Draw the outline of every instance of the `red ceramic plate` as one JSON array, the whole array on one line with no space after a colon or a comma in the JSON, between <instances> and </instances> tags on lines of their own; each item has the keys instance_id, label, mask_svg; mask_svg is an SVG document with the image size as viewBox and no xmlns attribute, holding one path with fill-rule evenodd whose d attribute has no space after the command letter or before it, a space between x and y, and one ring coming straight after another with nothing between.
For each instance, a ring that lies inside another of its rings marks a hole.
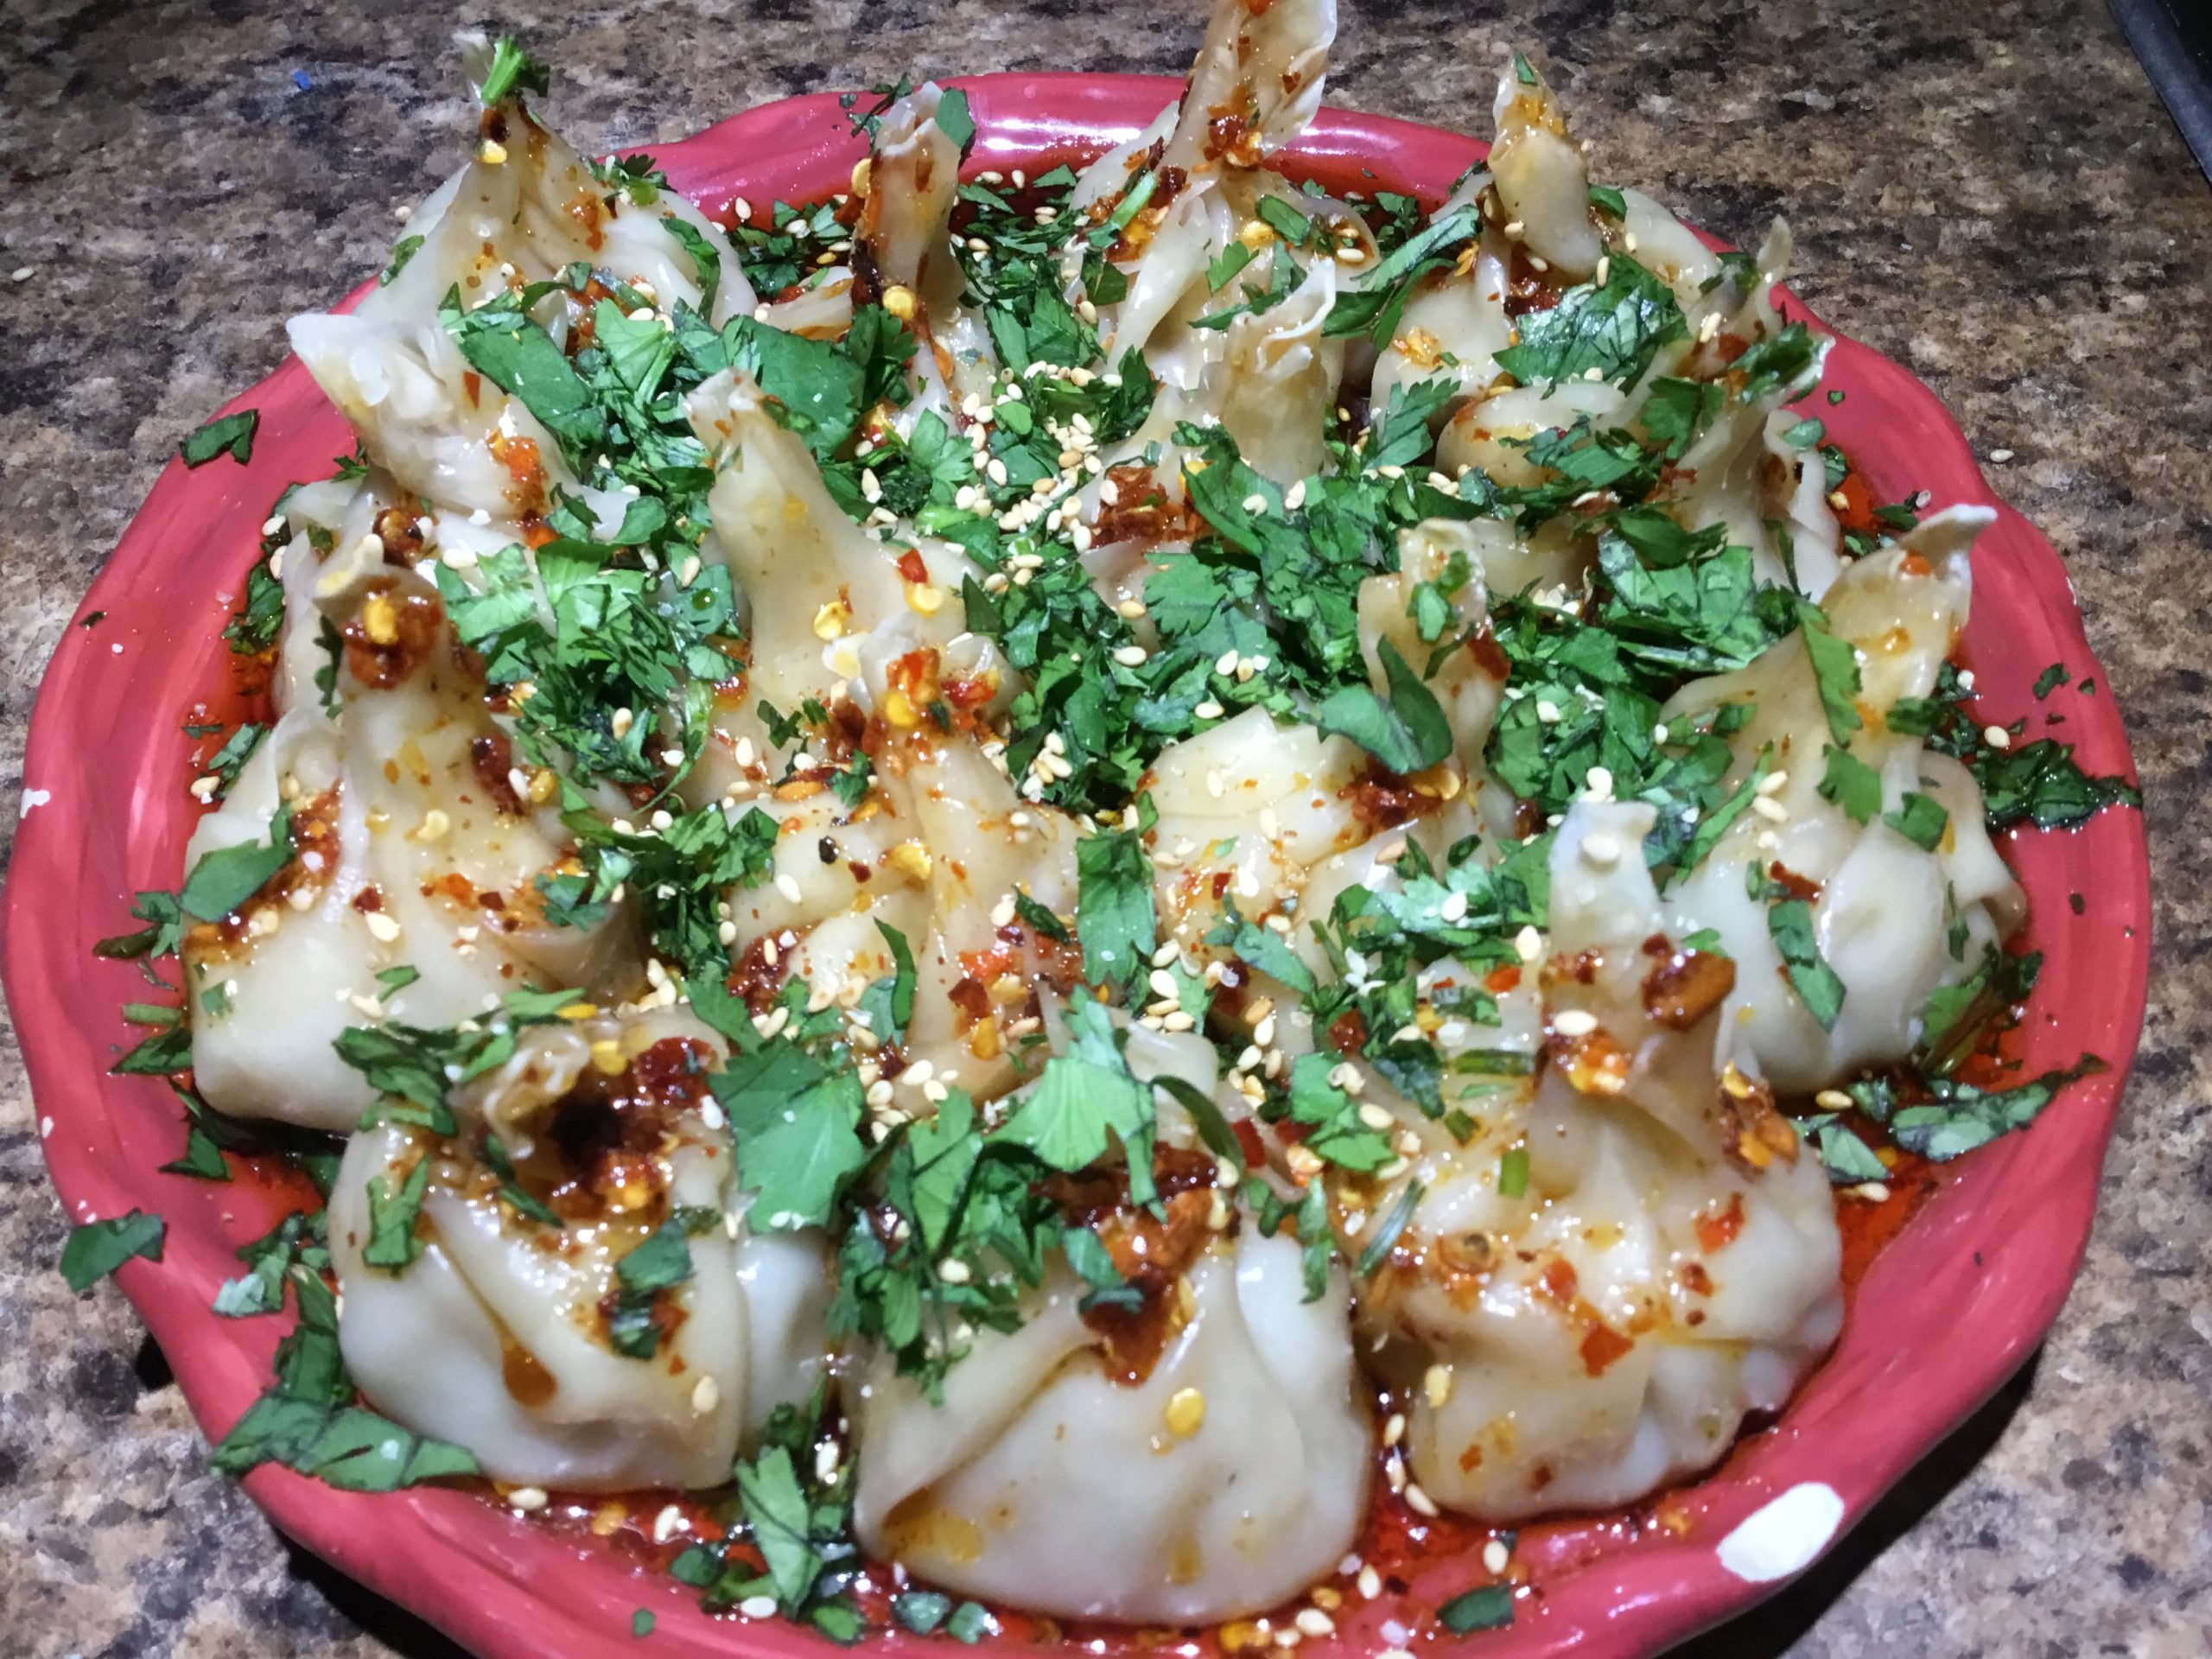
<instances>
[{"instance_id":1,"label":"red ceramic plate","mask_svg":"<svg viewBox=\"0 0 2212 1659\"><path fill-rule=\"evenodd\" d=\"M2031 1128L1943 1170L1941 1185L1866 1272L1840 1345L1774 1428L1743 1441L1716 1472L1662 1502L1663 1524L1570 1521L1524 1530L1516 1554L1533 1582L1511 1630L1453 1639L1428 1616L1440 1601L1484 1577L1475 1560L1442 1558L1419 1569L1410 1592L1346 1611L1340 1637L1306 1648L1351 1656L1399 1643L1395 1617L1425 1645L1503 1659L1575 1652L1588 1659L1648 1655L1741 1610L1804 1567L2024 1360L2063 1304L2088 1234L2102 1155L2143 1015L2149 949L2147 850L2139 814L2108 810L2077 831L2015 836L2008 852L2034 903L2027 944L2047 957L2024 1034L2031 1071L2100 1054L2113 1069L2073 1087ZM39 1106L45 1155L73 1222L146 1208L169 1219L165 1259L126 1264L120 1282L166 1353L200 1424L219 1436L264 1386L282 1321L217 1319L208 1306L241 1244L300 1200L296 1185L245 1170L228 1185L156 1173L183 1141L175 1101L158 1081L105 1075L126 1033L117 1010L140 982L132 966L93 959L92 942L124 928L131 892L174 885L195 810L178 724L228 676L220 634L273 499L288 482L325 475L351 435L296 361L235 402L263 416L252 462L168 468L92 588L49 667L31 729L8 918L5 981ZM245 1484L287 1534L486 1656L572 1659L629 1639L634 1609L657 1615L652 1651L671 1656L821 1654L826 1643L789 1625L709 1619L683 1589L590 1539L558 1535L456 1491L353 1497L264 1467ZM2091 772L2133 774L2121 723L2083 635L2066 572L2047 542L1988 490L1960 432L1930 391L1874 351L1840 340L1826 378L1847 401L1814 405L1885 500L1925 489L1935 505L1989 505L1999 516L1975 548L1976 592L1967 644L1987 719L2065 717L2056 730ZM843 187L861 149L831 94L758 109L655 152L677 186L716 212L733 200L817 199ZM980 76L965 85L980 134L970 168L1042 169L1134 134L1179 91L1165 78ZM1436 199L1482 149L1471 139L1389 119L1326 110L1290 156L1293 167L1341 188L1393 188ZM2065 664L2074 683L2037 703L2030 683L2053 660Z\"/></svg>"}]
</instances>

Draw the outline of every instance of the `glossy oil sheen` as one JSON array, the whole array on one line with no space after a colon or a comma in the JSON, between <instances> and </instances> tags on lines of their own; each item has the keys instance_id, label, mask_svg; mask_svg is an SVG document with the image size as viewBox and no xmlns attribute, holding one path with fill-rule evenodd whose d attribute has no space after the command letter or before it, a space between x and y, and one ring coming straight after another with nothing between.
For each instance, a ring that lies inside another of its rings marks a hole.
<instances>
[{"instance_id":1,"label":"glossy oil sheen","mask_svg":"<svg viewBox=\"0 0 2212 1659\"><path fill-rule=\"evenodd\" d=\"M6 986L38 1105L46 1158L73 1223L146 1208L169 1219L164 1260L126 1263L119 1281L160 1343L200 1423L219 1437L265 1385L283 1319L218 1319L208 1308L219 1284L239 1270L233 1252L301 1201L298 1184L245 1170L227 1185L157 1173L184 1141L175 1102L160 1080L105 1075L130 1034L117 1010L143 988L135 966L92 958L93 940L124 930L132 891L175 886L195 808L178 725L228 674L220 632L243 585L263 518L285 484L325 475L352 435L296 360L229 406L262 411L252 462L167 468L89 594L49 666L31 728L7 914ZM2046 954L2023 1038L2030 1072L2097 1053L2113 1068L2068 1090L2033 1127L1963 1160L1868 1269L1840 1344L1773 1429L1744 1440L1716 1471L1622 1522L1617 1517L1529 1529L1517 1553L1533 1580L1510 1630L1454 1638L1419 1620L1421 1649L1498 1659L1624 1659L1654 1653L1770 1593L1723 1566L1719 1543L1779 1494L1816 1482L1841 1498L1840 1535L2025 1359L2063 1302L2088 1236L2104 1151L2143 1017L2149 950L2147 855L2139 814L2109 810L2075 832L2014 835L2005 849L2033 901L2026 944ZM657 1615L650 1650L659 1656L829 1655L829 1643L786 1624L707 1618L680 1585L639 1571L607 1545L553 1534L454 1491L348 1496L272 1468L245 1484L285 1532L378 1592L414 1610L487 1659L575 1659L626 1648L635 1609ZM1872 350L1839 340L1822 383L1847 401L1808 400L1885 500L1927 489L1932 505L1994 505L1999 517L1974 548L1974 601L1965 645L1990 720L2062 712L2086 770L2133 775L2121 723L2084 637L2064 567L2039 533L1993 496L1960 432L1929 389ZM862 151L834 96L823 93L760 108L655 152L674 184L717 214L734 199L804 200L841 189ZM1040 170L1135 134L1179 88L1161 78L1001 75L964 79L980 137L967 168ZM1397 188L1435 199L1483 151L1473 140L1394 120L1325 110L1288 163L1338 188ZM1387 1645L1378 1629L1486 1578L1465 1555L1423 1564L1411 1594L1344 1610L1338 1638L1302 1645L1319 1659L1370 1654ZM2100 687L2088 699L2069 686L2038 705L2030 684L2054 660ZM870 1641L908 1652L925 1643L898 1632ZM1044 1653L1056 1644L1000 1639L999 1648Z\"/></svg>"}]
</instances>

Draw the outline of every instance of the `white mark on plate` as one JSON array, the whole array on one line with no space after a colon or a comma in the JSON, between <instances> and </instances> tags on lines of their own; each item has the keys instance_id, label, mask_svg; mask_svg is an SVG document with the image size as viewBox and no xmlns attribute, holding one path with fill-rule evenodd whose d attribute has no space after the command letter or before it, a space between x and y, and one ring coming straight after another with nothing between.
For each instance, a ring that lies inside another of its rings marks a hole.
<instances>
[{"instance_id":1,"label":"white mark on plate","mask_svg":"<svg viewBox=\"0 0 2212 1659\"><path fill-rule=\"evenodd\" d=\"M51 801L52 791L43 789L27 789L22 794L20 810L20 816L27 816L33 810Z\"/></svg>"},{"instance_id":2,"label":"white mark on plate","mask_svg":"<svg viewBox=\"0 0 2212 1659\"><path fill-rule=\"evenodd\" d=\"M1721 1541L1716 1552L1722 1566L1745 1582L1764 1583L1790 1577L1811 1563L1833 1538L1846 1512L1841 1497L1826 1484L1808 1482L1792 1487L1750 1516Z\"/></svg>"}]
</instances>

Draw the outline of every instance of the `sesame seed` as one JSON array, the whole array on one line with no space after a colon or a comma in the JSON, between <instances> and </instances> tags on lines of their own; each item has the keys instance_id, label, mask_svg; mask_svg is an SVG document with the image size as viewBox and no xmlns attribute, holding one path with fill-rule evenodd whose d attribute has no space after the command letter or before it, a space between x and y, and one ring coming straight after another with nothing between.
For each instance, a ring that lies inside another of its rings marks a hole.
<instances>
[{"instance_id":1,"label":"sesame seed","mask_svg":"<svg viewBox=\"0 0 2212 1659\"><path fill-rule=\"evenodd\" d=\"M535 1486L517 1487L508 1494L506 1500L510 1507L520 1512L530 1513L544 1509L550 1498L543 1489Z\"/></svg>"},{"instance_id":2,"label":"sesame seed","mask_svg":"<svg viewBox=\"0 0 2212 1659\"><path fill-rule=\"evenodd\" d=\"M1503 1573L1510 1562L1510 1549L1502 1540L1493 1538L1485 1544L1483 1553L1483 1562L1485 1569L1495 1576Z\"/></svg>"},{"instance_id":3,"label":"sesame seed","mask_svg":"<svg viewBox=\"0 0 2212 1659\"><path fill-rule=\"evenodd\" d=\"M1551 1022L1554 1031L1559 1034L1571 1039L1588 1035L1598 1028L1598 1021L1594 1014L1585 1009L1570 1008L1561 1010L1554 1015Z\"/></svg>"},{"instance_id":4,"label":"sesame seed","mask_svg":"<svg viewBox=\"0 0 2212 1659\"><path fill-rule=\"evenodd\" d=\"M711 1375L705 1375L699 1378L691 1393L690 1401L694 1412L703 1415L713 1412L721 1401L720 1385Z\"/></svg>"},{"instance_id":5,"label":"sesame seed","mask_svg":"<svg viewBox=\"0 0 2212 1659\"><path fill-rule=\"evenodd\" d=\"M1993 724L1985 728L1982 733L1983 741L1991 747L2000 750L2009 749L2012 741L2012 735L2006 728L1999 725Z\"/></svg>"},{"instance_id":6,"label":"sesame seed","mask_svg":"<svg viewBox=\"0 0 2212 1659\"><path fill-rule=\"evenodd\" d=\"M1170 1433L1179 1439L1186 1439L1197 1432L1203 1423L1206 1411L1206 1397L1201 1390L1194 1387L1184 1387L1171 1395L1163 1414L1165 1422Z\"/></svg>"}]
</instances>

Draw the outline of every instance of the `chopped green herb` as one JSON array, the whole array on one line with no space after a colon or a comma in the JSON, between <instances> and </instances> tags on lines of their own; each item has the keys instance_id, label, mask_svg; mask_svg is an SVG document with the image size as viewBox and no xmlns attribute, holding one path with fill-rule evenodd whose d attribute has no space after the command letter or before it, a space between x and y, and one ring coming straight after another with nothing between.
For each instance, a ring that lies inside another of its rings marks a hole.
<instances>
[{"instance_id":1,"label":"chopped green herb","mask_svg":"<svg viewBox=\"0 0 2212 1659\"><path fill-rule=\"evenodd\" d=\"M115 1271L126 1262L137 1257L156 1262L162 1260L165 1225L162 1217L134 1209L120 1217L85 1223L72 1229L60 1257L60 1270L73 1292L81 1293Z\"/></svg>"},{"instance_id":2,"label":"chopped green herb","mask_svg":"<svg viewBox=\"0 0 2212 1659\"><path fill-rule=\"evenodd\" d=\"M187 467L196 468L226 453L241 464L250 461L259 416L257 410L249 409L205 423L188 435L180 446L180 454Z\"/></svg>"}]
</instances>

